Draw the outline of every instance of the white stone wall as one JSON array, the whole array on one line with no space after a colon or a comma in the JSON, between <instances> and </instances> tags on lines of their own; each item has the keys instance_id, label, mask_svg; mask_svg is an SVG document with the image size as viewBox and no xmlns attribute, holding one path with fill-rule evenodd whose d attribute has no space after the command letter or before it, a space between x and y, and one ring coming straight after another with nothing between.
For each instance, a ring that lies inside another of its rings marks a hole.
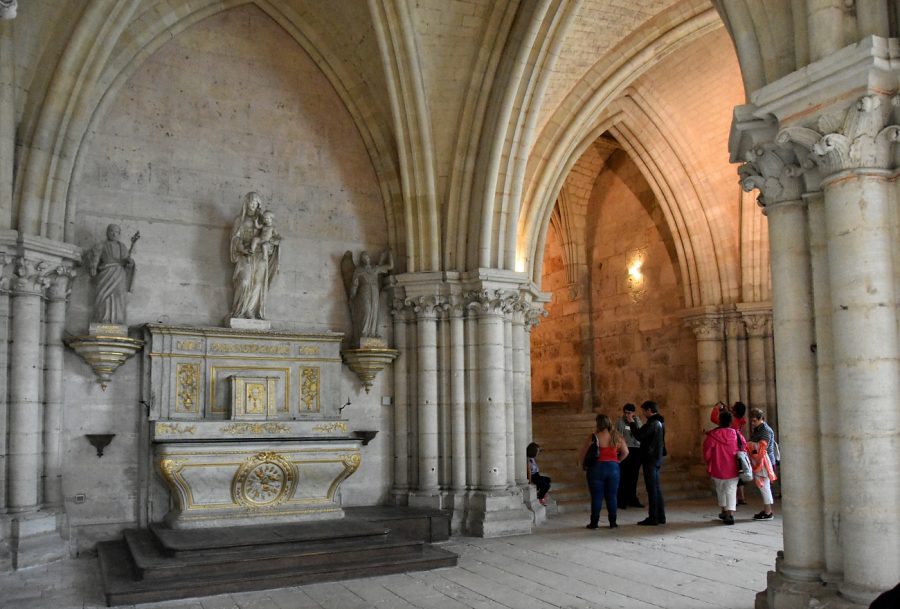
<instances>
[{"instance_id":1,"label":"white stone wall","mask_svg":"<svg viewBox=\"0 0 900 609\"><path fill-rule=\"evenodd\" d=\"M75 241L84 248L102 239L108 222L121 224L124 242L137 230L142 234L135 253L137 273L128 311L128 325L160 321L173 324L219 325L230 308L232 266L227 257L230 232L244 192L257 189L275 215L282 239L280 272L272 286L267 314L276 328L349 331L349 315L339 271L339 260L346 249L379 251L387 245L385 214L373 169L359 134L335 91L304 51L266 15L251 6L220 13L187 29L153 55L119 92L106 115L97 118L84 146L71 194L77 206ZM133 358L118 371L106 393L101 391L88 367L69 351L65 360L66 387L64 492L71 526L76 527L79 547L135 521L137 510L139 424L146 411L139 403L139 358ZM342 413L351 419L351 429L379 429L379 436L363 450L362 468L343 485L344 504L370 504L382 501L389 485L390 410L381 406L381 395L390 395L390 374L380 375L370 394L363 393L356 376L344 369L340 400L354 403ZM66 330L73 335L86 333L93 295L92 283L83 274L75 282ZM117 435L100 460L82 434L111 432ZM381 324L389 334L389 319L385 305ZM76 493L85 493L85 503L74 504Z\"/></svg>"}]
</instances>

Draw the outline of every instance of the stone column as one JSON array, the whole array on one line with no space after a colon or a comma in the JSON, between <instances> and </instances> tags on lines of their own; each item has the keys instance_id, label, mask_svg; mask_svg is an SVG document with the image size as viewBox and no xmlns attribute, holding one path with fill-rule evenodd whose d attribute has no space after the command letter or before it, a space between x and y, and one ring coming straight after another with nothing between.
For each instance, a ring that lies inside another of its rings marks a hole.
<instances>
[{"instance_id":1,"label":"stone column","mask_svg":"<svg viewBox=\"0 0 900 609\"><path fill-rule=\"evenodd\" d=\"M464 320L465 346L465 368L466 372L465 383L466 429L466 484L469 490L480 487L480 429L479 424L481 419L478 390L480 375L478 367L478 334L478 320L476 312L471 308L466 311Z\"/></svg>"},{"instance_id":2,"label":"stone column","mask_svg":"<svg viewBox=\"0 0 900 609\"><path fill-rule=\"evenodd\" d=\"M891 200L889 176L878 170L859 169L832 176L823 181L830 286L831 290L834 380L840 420L839 449L841 455L853 455L853 459L841 458L841 537L843 541L843 583L839 586L843 595L858 602L870 602L875 593L895 586L900 568L900 523L895 510L883 510L885 497L900 497L897 431L900 427L900 411L897 406L900 393L900 349L898 343L892 255L891 206L897 203Z\"/></svg>"},{"instance_id":3,"label":"stone column","mask_svg":"<svg viewBox=\"0 0 900 609\"><path fill-rule=\"evenodd\" d=\"M818 422L823 446L839 447L843 428L835 398L833 359L834 350L831 331L832 315L831 293L827 255L827 241L823 192L819 191L805 195L808 211L812 278L814 301L816 352L818 388ZM823 503L825 568L821 578L828 583L840 583L843 570L843 554L840 541L841 476L825 474L822 483ZM822 472L840 472L841 451L837 450L822 450Z\"/></svg>"},{"instance_id":4,"label":"stone column","mask_svg":"<svg viewBox=\"0 0 900 609\"><path fill-rule=\"evenodd\" d=\"M504 369L505 385L504 389L505 399L506 447L508 486L516 486L516 470L517 466L516 457L517 448L515 444L515 422L513 368L512 335L512 306L507 306L504 310Z\"/></svg>"},{"instance_id":5,"label":"stone column","mask_svg":"<svg viewBox=\"0 0 900 609\"><path fill-rule=\"evenodd\" d=\"M897 470L897 430L900 426L897 397L900 392L900 345L898 340L894 252L895 193L893 184L894 144L900 136L900 127L890 124L899 99L871 93L844 111L843 120L818 121L815 129L791 126L779 132L779 141L792 142L803 148L821 172L824 197L825 234L831 301L831 326L835 396L841 425L838 449L841 455L854 455L840 460L841 494L840 534L843 552L843 580L840 586L841 594L853 602L868 604L879 591L894 587L900 570L900 523L893 512L882 509L884 499L900 496L900 474Z\"/></svg>"},{"instance_id":6,"label":"stone column","mask_svg":"<svg viewBox=\"0 0 900 609\"><path fill-rule=\"evenodd\" d=\"M771 313L755 311L743 313L743 320L746 328L748 352L749 384L748 382L750 407L762 409L766 411L768 419L773 413L769 412L766 387L766 368L765 343L769 330Z\"/></svg>"},{"instance_id":7,"label":"stone column","mask_svg":"<svg viewBox=\"0 0 900 609\"><path fill-rule=\"evenodd\" d=\"M8 418L8 353L10 333L10 303L9 290L13 267L11 263L15 258L6 252L0 252L0 512L5 511L7 504L7 484Z\"/></svg>"},{"instance_id":8,"label":"stone column","mask_svg":"<svg viewBox=\"0 0 900 609\"><path fill-rule=\"evenodd\" d=\"M466 487L466 472L467 458L466 435L465 353L465 332L462 305L456 304L449 309L450 327L450 400L451 422L451 443L452 459L451 488L455 491L463 491Z\"/></svg>"},{"instance_id":9,"label":"stone column","mask_svg":"<svg viewBox=\"0 0 900 609\"><path fill-rule=\"evenodd\" d=\"M717 312L686 318L686 323L694 332L697 342L698 372L698 410L697 415L698 427L701 431L712 427L709 418L710 409L721 399L719 392L719 366L722 354L722 343L724 332L722 318Z\"/></svg>"},{"instance_id":10,"label":"stone column","mask_svg":"<svg viewBox=\"0 0 900 609\"><path fill-rule=\"evenodd\" d=\"M62 457L61 438L63 396L63 338L70 280L76 274L69 267L59 266L49 277L50 282L47 297L45 332L45 358L43 435L44 455L43 488L43 506L48 507L60 507L63 501L61 461Z\"/></svg>"},{"instance_id":11,"label":"stone column","mask_svg":"<svg viewBox=\"0 0 900 609\"><path fill-rule=\"evenodd\" d=\"M451 363L450 327L448 306L445 304L437 308L437 345L438 367L438 400L439 460L438 477L439 487L444 490L450 489L452 482L452 414L450 401Z\"/></svg>"},{"instance_id":12,"label":"stone column","mask_svg":"<svg viewBox=\"0 0 900 609\"><path fill-rule=\"evenodd\" d=\"M409 447L408 438L409 428L408 411L409 407L408 392L408 381L407 310L402 300L395 300L392 307L394 341L399 354L393 364L394 382L394 415L393 419L394 439L393 482L391 494L396 505L405 505L408 499L409 485Z\"/></svg>"},{"instance_id":13,"label":"stone column","mask_svg":"<svg viewBox=\"0 0 900 609\"><path fill-rule=\"evenodd\" d=\"M418 481L417 490L410 498L410 505L440 507L435 502L435 497L439 501L438 474L438 412L437 408L438 394L437 321L436 300L432 297L420 297L412 302L416 316L417 338L417 366L418 456Z\"/></svg>"},{"instance_id":14,"label":"stone column","mask_svg":"<svg viewBox=\"0 0 900 609\"><path fill-rule=\"evenodd\" d=\"M726 340L727 391L727 399L729 404L744 400L741 392L740 375L740 367L739 342L743 335L743 323L739 316L730 313L724 317Z\"/></svg>"},{"instance_id":15,"label":"stone column","mask_svg":"<svg viewBox=\"0 0 900 609\"><path fill-rule=\"evenodd\" d=\"M504 312L502 299L495 297L485 297L480 304L478 320L478 344L479 378L478 399L480 410L480 488L486 490L505 489L508 484L507 467L505 373L504 338Z\"/></svg>"},{"instance_id":16,"label":"stone column","mask_svg":"<svg viewBox=\"0 0 900 609\"><path fill-rule=\"evenodd\" d=\"M42 421L40 395L42 362L41 343L42 300L48 270L46 262L21 256L16 259L11 286L12 331L11 336L9 391L9 427L10 431L8 461L8 511L12 513L35 511L40 505L39 482L42 471Z\"/></svg>"},{"instance_id":17,"label":"stone column","mask_svg":"<svg viewBox=\"0 0 900 609\"><path fill-rule=\"evenodd\" d=\"M806 206L800 196L801 184L794 169L796 158L792 151L768 143L749 152L749 162L740 168L744 190L760 189L760 201L768 218L772 283L772 296L778 404L789 405L778 415L782 437L791 439L782 443L781 485L783 490L784 556L777 566L779 572L791 579L802 581L817 581L824 563L821 473L821 459L817 421L816 361L813 353L814 337L812 287Z\"/></svg>"},{"instance_id":18,"label":"stone column","mask_svg":"<svg viewBox=\"0 0 900 609\"><path fill-rule=\"evenodd\" d=\"M516 451L515 462L515 480L518 485L527 485L526 459L525 450L530 441L530 427L528 417L530 406L526 401L526 387L530 382L530 377L526 376L525 349L525 344L529 337L526 333L523 302L514 309L512 321L513 371L515 446Z\"/></svg>"}]
</instances>

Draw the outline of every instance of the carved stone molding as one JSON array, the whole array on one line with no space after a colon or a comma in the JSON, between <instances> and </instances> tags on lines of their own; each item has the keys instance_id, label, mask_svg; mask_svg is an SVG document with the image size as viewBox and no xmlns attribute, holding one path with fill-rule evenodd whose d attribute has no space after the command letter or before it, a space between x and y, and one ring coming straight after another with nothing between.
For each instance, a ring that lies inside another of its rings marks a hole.
<instances>
[{"instance_id":1,"label":"carved stone molding","mask_svg":"<svg viewBox=\"0 0 900 609\"><path fill-rule=\"evenodd\" d=\"M873 95L862 97L841 115L825 115L818 118L815 128L800 126L787 127L778 132L776 142L781 145L793 144L809 152L809 159L819 167L824 176L852 169L891 169L894 163L892 146L900 137L900 126L891 124L893 109L900 104L900 96Z\"/></svg>"}]
</instances>

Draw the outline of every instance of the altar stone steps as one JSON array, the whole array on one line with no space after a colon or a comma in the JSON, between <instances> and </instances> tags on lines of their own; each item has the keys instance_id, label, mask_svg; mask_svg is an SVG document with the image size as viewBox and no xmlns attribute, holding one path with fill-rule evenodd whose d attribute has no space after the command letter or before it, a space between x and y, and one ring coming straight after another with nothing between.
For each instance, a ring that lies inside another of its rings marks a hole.
<instances>
[{"instance_id":1,"label":"altar stone steps","mask_svg":"<svg viewBox=\"0 0 900 609\"><path fill-rule=\"evenodd\" d=\"M99 543L97 547L107 604L113 606L290 586L336 580L424 570L456 565L457 555L409 536L409 532L393 532L381 523L346 518L338 521L324 521L286 525L269 525L191 530L174 530L157 524L148 529L126 531L123 540Z\"/></svg>"}]
</instances>

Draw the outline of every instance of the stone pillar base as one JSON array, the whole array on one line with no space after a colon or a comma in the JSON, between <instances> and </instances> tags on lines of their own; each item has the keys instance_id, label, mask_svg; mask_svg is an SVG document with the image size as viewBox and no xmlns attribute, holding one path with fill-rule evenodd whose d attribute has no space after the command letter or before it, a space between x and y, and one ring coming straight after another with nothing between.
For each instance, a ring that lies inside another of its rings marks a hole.
<instances>
[{"instance_id":1,"label":"stone pillar base","mask_svg":"<svg viewBox=\"0 0 900 609\"><path fill-rule=\"evenodd\" d=\"M398 507L407 507L408 505L409 492L408 489L392 489L390 493L390 505Z\"/></svg>"},{"instance_id":2,"label":"stone pillar base","mask_svg":"<svg viewBox=\"0 0 900 609\"><path fill-rule=\"evenodd\" d=\"M537 488L533 485L530 484L520 487L523 494L524 502L528 510L532 512L534 525L538 525L546 521L548 511L547 506L540 503L537 499ZM547 498L548 506L551 499L548 493Z\"/></svg>"},{"instance_id":3,"label":"stone pillar base","mask_svg":"<svg viewBox=\"0 0 900 609\"><path fill-rule=\"evenodd\" d=\"M469 492L465 490L456 490L450 492L446 498L446 507L451 510L451 535L460 535L464 534L467 509L468 507Z\"/></svg>"},{"instance_id":4,"label":"stone pillar base","mask_svg":"<svg viewBox=\"0 0 900 609\"><path fill-rule=\"evenodd\" d=\"M754 609L807 609L811 607L828 607L828 609L866 609L869 603L857 604L838 594L837 587L832 585L824 585L820 582L793 581L778 572L770 571L767 577L767 589L757 594Z\"/></svg>"},{"instance_id":5,"label":"stone pillar base","mask_svg":"<svg viewBox=\"0 0 900 609\"><path fill-rule=\"evenodd\" d=\"M530 534L532 530L533 516L524 504L521 490L517 487L509 490L487 491L473 491L469 498L469 509L467 515L467 532L471 535L482 537L497 537L524 534Z\"/></svg>"},{"instance_id":6,"label":"stone pillar base","mask_svg":"<svg viewBox=\"0 0 900 609\"><path fill-rule=\"evenodd\" d=\"M10 532L9 546L12 568L19 569L47 564L68 557L68 542L61 537L59 530L60 515L52 511L45 511L10 516L9 528Z\"/></svg>"},{"instance_id":7,"label":"stone pillar base","mask_svg":"<svg viewBox=\"0 0 900 609\"><path fill-rule=\"evenodd\" d=\"M426 491L417 490L409 492L408 499L408 506L416 508L439 509L444 509L444 497L440 490Z\"/></svg>"}]
</instances>

